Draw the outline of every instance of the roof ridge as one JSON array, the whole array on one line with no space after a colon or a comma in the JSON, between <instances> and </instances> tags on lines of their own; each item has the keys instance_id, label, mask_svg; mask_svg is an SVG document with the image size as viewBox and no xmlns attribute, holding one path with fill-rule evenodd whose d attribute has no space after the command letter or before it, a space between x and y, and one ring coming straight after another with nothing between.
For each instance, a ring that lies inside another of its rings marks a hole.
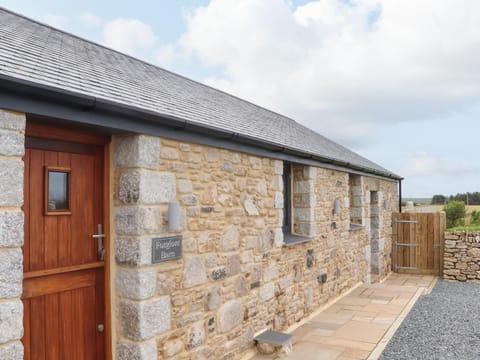
<instances>
[{"instance_id":1,"label":"roof ridge","mask_svg":"<svg viewBox=\"0 0 480 360\"><path fill-rule=\"evenodd\" d=\"M214 91L236 99L254 106L293 122L302 125L299 122L288 116L287 116L263 106L259 105L223 90L190 78L181 74L176 73L171 70L166 69L160 66L115 49L105 45L72 33L63 29L58 28L38 20L34 19L1 6L0 9L1 10L37 24L65 34L71 36L80 40L116 53L129 58L133 60L166 72L172 75L208 88ZM309 128L309 130L321 135L314 130Z\"/></svg>"}]
</instances>

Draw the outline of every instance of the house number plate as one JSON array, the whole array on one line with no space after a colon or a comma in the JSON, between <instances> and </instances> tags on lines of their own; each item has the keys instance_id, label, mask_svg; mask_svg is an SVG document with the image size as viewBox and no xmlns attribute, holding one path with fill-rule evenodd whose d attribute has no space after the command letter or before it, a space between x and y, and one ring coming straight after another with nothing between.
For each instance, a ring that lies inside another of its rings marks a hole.
<instances>
[{"instance_id":1,"label":"house number plate","mask_svg":"<svg viewBox=\"0 0 480 360\"><path fill-rule=\"evenodd\" d=\"M167 261L174 260L182 258L182 236L171 236L173 237L153 238L152 241L152 263L159 263Z\"/></svg>"}]
</instances>

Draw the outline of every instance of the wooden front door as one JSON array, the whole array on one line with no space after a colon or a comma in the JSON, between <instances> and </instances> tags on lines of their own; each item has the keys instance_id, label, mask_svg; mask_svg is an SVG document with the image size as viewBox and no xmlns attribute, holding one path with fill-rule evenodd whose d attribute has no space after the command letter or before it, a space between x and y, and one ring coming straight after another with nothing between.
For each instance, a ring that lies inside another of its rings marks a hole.
<instances>
[{"instance_id":1,"label":"wooden front door","mask_svg":"<svg viewBox=\"0 0 480 360\"><path fill-rule=\"evenodd\" d=\"M92 236L98 232L98 224L105 225L104 206L104 146L95 141L89 142L90 136L73 136L73 141L69 141L70 131L27 124L25 158L24 206L25 224L23 300L24 308L24 336L22 340L25 348L25 359L40 360L69 359L105 359L105 347L104 252L99 252L97 239Z\"/></svg>"}]
</instances>

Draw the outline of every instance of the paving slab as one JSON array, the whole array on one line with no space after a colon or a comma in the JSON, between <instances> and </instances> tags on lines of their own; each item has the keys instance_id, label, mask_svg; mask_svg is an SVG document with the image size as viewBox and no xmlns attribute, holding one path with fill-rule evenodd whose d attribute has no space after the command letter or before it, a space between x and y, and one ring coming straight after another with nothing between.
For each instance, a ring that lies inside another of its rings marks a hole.
<instances>
[{"instance_id":1,"label":"paving slab","mask_svg":"<svg viewBox=\"0 0 480 360\"><path fill-rule=\"evenodd\" d=\"M363 284L342 296L318 313L313 315L299 326L289 329L294 336L291 354L257 355L250 360L271 360L275 359L312 360L322 359L341 360L377 359L388 342L419 296L433 286L437 278L433 276L392 274L382 282L375 284Z\"/></svg>"}]
</instances>

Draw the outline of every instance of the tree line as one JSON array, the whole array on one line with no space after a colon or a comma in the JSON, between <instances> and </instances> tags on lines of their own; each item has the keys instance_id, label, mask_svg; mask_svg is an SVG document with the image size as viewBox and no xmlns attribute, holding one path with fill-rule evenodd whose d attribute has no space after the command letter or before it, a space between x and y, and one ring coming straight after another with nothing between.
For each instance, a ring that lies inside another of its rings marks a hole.
<instances>
[{"instance_id":1,"label":"tree line","mask_svg":"<svg viewBox=\"0 0 480 360\"><path fill-rule=\"evenodd\" d=\"M443 205L448 203L452 201L463 201L467 205L480 205L480 192L468 192L466 193L459 193L455 195L446 196L442 195L433 195L431 203L433 205Z\"/></svg>"}]
</instances>

